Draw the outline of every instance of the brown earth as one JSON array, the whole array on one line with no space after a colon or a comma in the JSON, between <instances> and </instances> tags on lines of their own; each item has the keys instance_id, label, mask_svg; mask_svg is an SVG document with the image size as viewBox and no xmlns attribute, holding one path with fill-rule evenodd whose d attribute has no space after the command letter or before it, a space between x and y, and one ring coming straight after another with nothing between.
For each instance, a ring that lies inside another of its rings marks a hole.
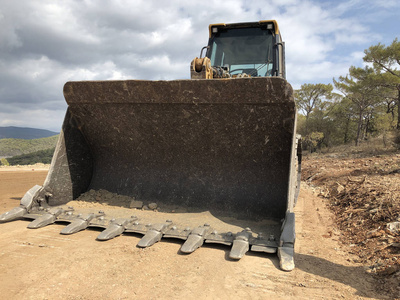
<instances>
[{"instance_id":1,"label":"brown earth","mask_svg":"<svg viewBox=\"0 0 400 300\"><path fill-rule=\"evenodd\" d=\"M377 275L377 280L381 283L378 288L381 293L386 293L395 297L400 297L400 160L400 156L398 152L370 155L351 154L346 157L340 154L316 155L306 157L303 164L303 180L316 189L318 195L327 199L329 207L334 214L334 222L341 232L340 241L349 248L348 252L357 255L355 261L366 265L366 271Z\"/></svg>"},{"instance_id":2,"label":"brown earth","mask_svg":"<svg viewBox=\"0 0 400 300\"><path fill-rule=\"evenodd\" d=\"M189 255L179 254L180 241L162 241L149 248L140 249L135 246L141 237L129 235L123 235L104 243L94 240L100 231L86 230L70 236L59 235L62 225L53 225L34 230L26 228L28 221L17 221L0 224L0 294L3 299L236 299L240 298L263 299L393 299L393 295L375 292L379 281L371 274L367 273L361 263L356 263L358 257L349 253L349 247L339 242L341 233L333 223L333 214L327 209L328 200L317 197L311 188L303 184L296 208L296 269L290 273L279 270L279 263L276 255L249 253L239 261L233 261L228 258L229 248L222 246L204 246ZM19 200L29 188L36 184L42 184L47 172L43 170L10 170L3 167L0 171L0 214L20 204Z\"/></svg>"}]
</instances>

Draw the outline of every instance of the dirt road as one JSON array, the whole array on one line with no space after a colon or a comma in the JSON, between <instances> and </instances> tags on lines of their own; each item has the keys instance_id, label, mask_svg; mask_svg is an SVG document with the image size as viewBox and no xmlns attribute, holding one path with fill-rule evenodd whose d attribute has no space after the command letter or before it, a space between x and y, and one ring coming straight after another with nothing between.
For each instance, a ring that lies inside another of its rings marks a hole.
<instances>
[{"instance_id":1,"label":"dirt road","mask_svg":"<svg viewBox=\"0 0 400 300\"><path fill-rule=\"evenodd\" d=\"M18 221L0 224L0 294L3 299L240 299L385 299L374 292L374 278L366 273L361 265L353 263L353 259L338 242L339 233L332 225L331 213L327 210L322 199L315 196L310 189L303 186L296 209L296 230L297 234L296 249L296 270L287 273L280 270L277 257L273 255L249 253L239 261L232 261L228 259L229 248L222 246L204 246L188 256L179 253L181 242L175 241L162 241L149 248L141 249L134 247L141 237L124 235L106 242L101 242L94 240L99 232L94 230L86 230L70 236L59 235L62 225L53 225L35 230L26 229L28 221ZM35 184L42 184L46 174L45 170L33 170L6 171L0 168L0 214L18 205L19 201L26 191Z\"/></svg>"}]
</instances>

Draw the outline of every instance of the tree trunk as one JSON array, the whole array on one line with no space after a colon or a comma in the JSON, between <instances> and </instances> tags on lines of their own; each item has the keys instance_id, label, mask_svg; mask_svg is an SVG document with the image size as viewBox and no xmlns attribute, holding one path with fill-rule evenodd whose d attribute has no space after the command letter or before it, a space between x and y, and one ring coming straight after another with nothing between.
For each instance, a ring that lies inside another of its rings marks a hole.
<instances>
[{"instance_id":1,"label":"tree trunk","mask_svg":"<svg viewBox=\"0 0 400 300\"><path fill-rule=\"evenodd\" d=\"M307 136L309 132L308 133L309 129L308 131L309 123L309 112L306 112L306 116L305 127L305 135Z\"/></svg>"},{"instance_id":2,"label":"tree trunk","mask_svg":"<svg viewBox=\"0 0 400 300\"><path fill-rule=\"evenodd\" d=\"M348 116L348 119L347 117L345 126L344 139L344 144L348 144L346 143L349 142L348 134L349 132L350 116Z\"/></svg>"},{"instance_id":3,"label":"tree trunk","mask_svg":"<svg viewBox=\"0 0 400 300\"><path fill-rule=\"evenodd\" d=\"M400 85L397 86L398 92L397 106L398 110L397 123L397 129L400 130Z\"/></svg>"},{"instance_id":4,"label":"tree trunk","mask_svg":"<svg viewBox=\"0 0 400 300\"><path fill-rule=\"evenodd\" d=\"M363 140L367 139L368 138L368 134L370 129L369 126L370 128L370 121L372 114L373 113L369 113L367 116L366 121L364 133L362 139Z\"/></svg>"},{"instance_id":5,"label":"tree trunk","mask_svg":"<svg viewBox=\"0 0 400 300\"><path fill-rule=\"evenodd\" d=\"M361 131L362 129L362 110L360 110L359 115L358 125L357 132L356 140L355 142L355 146L358 146L359 144Z\"/></svg>"}]
</instances>

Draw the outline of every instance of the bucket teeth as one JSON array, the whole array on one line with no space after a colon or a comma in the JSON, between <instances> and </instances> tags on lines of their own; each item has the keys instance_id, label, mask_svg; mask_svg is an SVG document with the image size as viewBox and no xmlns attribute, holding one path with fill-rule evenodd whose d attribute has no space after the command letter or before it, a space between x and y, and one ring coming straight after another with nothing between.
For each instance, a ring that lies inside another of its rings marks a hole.
<instances>
[{"instance_id":1,"label":"bucket teeth","mask_svg":"<svg viewBox=\"0 0 400 300\"><path fill-rule=\"evenodd\" d=\"M294 259L294 248L289 246L290 247L279 247L278 250L278 255L280 262L280 268L285 271L291 271L295 268Z\"/></svg>"},{"instance_id":2,"label":"bucket teeth","mask_svg":"<svg viewBox=\"0 0 400 300\"><path fill-rule=\"evenodd\" d=\"M63 234L72 234L78 232L87 228L88 227L91 220L97 217L104 215L104 214L105 213L101 212L99 214L89 213L91 214L86 214L78 216L74 219L72 221L69 225L62 229L60 233Z\"/></svg>"},{"instance_id":3,"label":"bucket teeth","mask_svg":"<svg viewBox=\"0 0 400 300\"><path fill-rule=\"evenodd\" d=\"M55 207L50 209L46 213L37 218L33 221L27 226L28 228L33 229L40 228L46 226L55 222L58 216L64 212L65 210L59 207Z\"/></svg>"},{"instance_id":4,"label":"bucket teeth","mask_svg":"<svg viewBox=\"0 0 400 300\"><path fill-rule=\"evenodd\" d=\"M98 235L97 240L102 240L100 241L108 240L120 235L124 232L125 228L123 226L113 223L115 224L110 224L107 228Z\"/></svg>"},{"instance_id":5,"label":"bucket teeth","mask_svg":"<svg viewBox=\"0 0 400 300\"><path fill-rule=\"evenodd\" d=\"M241 232L237 233L236 236L235 240L233 242L231 250L229 256L232 259L238 260L242 258L249 250L249 240L252 236L251 231L249 228L247 228Z\"/></svg>"},{"instance_id":6,"label":"bucket teeth","mask_svg":"<svg viewBox=\"0 0 400 300\"><path fill-rule=\"evenodd\" d=\"M0 223L7 222L19 219L25 217L31 209L33 201L34 196L38 193L41 188L41 186L37 185L33 187L27 192L26 192L22 199L21 198L20 206L14 208L7 212L0 215Z\"/></svg>"},{"instance_id":7,"label":"bucket teeth","mask_svg":"<svg viewBox=\"0 0 400 300\"><path fill-rule=\"evenodd\" d=\"M154 230L149 230L142 238L138 243L137 246L141 248L143 248L151 246L157 242L159 242L160 241L162 237L162 233L158 231Z\"/></svg>"},{"instance_id":8,"label":"bucket teeth","mask_svg":"<svg viewBox=\"0 0 400 300\"><path fill-rule=\"evenodd\" d=\"M207 224L204 225L196 228L192 231L183 245L181 246L180 251L184 253L191 253L195 251L195 250L203 245L206 234L210 231L211 227Z\"/></svg>"},{"instance_id":9,"label":"bucket teeth","mask_svg":"<svg viewBox=\"0 0 400 300\"><path fill-rule=\"evenodd\" d=\"M294 259L294 254L295 232L295 213L287 213L285 220L283 224L283 228L279 243L278 254L280 261L280 266L282 270L287 271L291 271L295 268Z\"/></svg>"},{"instance_id":10,"label":"bucket teeth","mask_svg":"<svg viewBox=\"0 0 400 300\"><path fill-rule=\"evenodd\" d=\"M204 237L197 235L193 235L191 234L182 246L181 245L180 251L184 253L191 253L195 251L198 248L203 245L204 239Z\"/></svg>"},{"instance_id":11,"label":"bucket teeth","mask_svg":"<svg viewBox=\"0 0 400 300\"><path fill-rule=\"evenodd\" d=\"M232 246L229 256L232 259L238 260L242 258L249 250L249 242L244 240L234 240Z\"/></svg>"},{"instance_id":12,"label":"bucket teeth","mask_svg":"<svg viewBox=\"0 0 400 300\"><path fill-rule=\"evenodd\" d=\"M151 226L150 228L138 243L137 246L143 248L151 246L156 243L160 241L163 235L173 223L169 220L167 220L166 223L156 224Z\"/></svg>"},{"instance_id":13,"label":"bucket teeth","mask_svg":"<svg viewBox=\"0 0 400 300\"><path fill-rule=\"evenodd\" d=\"M20 207L16 207L9 211L0 215L0 222L6 222L11 221L22 218L24 215L28 213L25 207L19 206Z\"/></svg>"},{"instance_id":14,"label":"bucket teeth","mask_svg":"<svg viewBox=\"0 0 400 300\"><path fill-rule=\"evenodd\" d=\"M66 235L75 233L82 230L86 229L88 225L88 222L84 220L80 219L75 219L67 226L62 229L60 233Z\"/></svg>"},{"instance_id":15,"label":"bucket teeth","mask_svg":"<svg viewBox=\"0 0 400 300\"><path fill-rule=\"evenodd\" d=\"M136 219L132 218L130 219L114 219L110 221L110 223L105 230L100 233L97 238L97 240L99 240L103 241L111 239L122 234L125 230L126 226L127 226Z\"/></svg>"},{"instance_id":16,"label":"bucket teeth","mask_svg":"<svg viewBox=\"0 0 400 300\"><path fill-rule=\"evenodd\" d=\"M294 242L295 238L294 231L294 215L289 214L284 225L281 235L278 228L270 229L265 236L262 231L255 237L249 227L235 234L231 232L219 232L211 228L209 224L193 228L176 226L169 219L163 223L148 223L140 222L136 215L129 218L112 219L106 216L104 212L79 214L75 213L72 207L64 208L59 206L55 207L47 208L40 206L35 206L28 210L23 204L7 212L0 215L0 223L15 220L20 218L33 219L27 228L40 228L58 221L71 222L59 232L65 235L73 234L90 227L99 227L105 229L97 236L97 240L104 241L108 240L120 235L125 232L130 232L143 234L142 239L138 242L137 247L144 248L149 247L160 241L163 237L168 238L176 238L185 240L179 251L190 254L203 245L203 243L215 243L227 245L232 245L229 258L236 260L241 259L250 249L256 252L273 253L277 253L279 257L281 270L290 271L294 269Z\"/></svg>"}]
</instances>

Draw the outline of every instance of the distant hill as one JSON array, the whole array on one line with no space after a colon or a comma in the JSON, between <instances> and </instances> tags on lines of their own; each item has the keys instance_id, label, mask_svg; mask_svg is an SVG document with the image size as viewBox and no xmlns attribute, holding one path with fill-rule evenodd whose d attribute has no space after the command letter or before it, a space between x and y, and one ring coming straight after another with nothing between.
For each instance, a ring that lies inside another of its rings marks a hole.
<instances>
[{"instance_id":1,"label":"distant hill","mask_svg":"<svg viewBox=\"0 0 400 300\"><path fill-rule=\"evenodd\" d=\"M36 139L50 137L56 135L58 135L58 132L55 132L47 130L41 129L31 128L17 127L11 126L9 127L0 127L0 139L14 138L15 139Z\"/></svg>"},{"instance_id":2,"label":"distant hill","mask_svg":"<svg viewBox=\"0 0 400 300\"><path fill-rule=\"evenodd\" d=\"M50 149L54 148L56 144L58 139L58 135L54 136L44 138L27 140L25 139L0 139L0 157L12 157L18 155L26 154L38 151Z\"/></svg>"}]
</instances>

